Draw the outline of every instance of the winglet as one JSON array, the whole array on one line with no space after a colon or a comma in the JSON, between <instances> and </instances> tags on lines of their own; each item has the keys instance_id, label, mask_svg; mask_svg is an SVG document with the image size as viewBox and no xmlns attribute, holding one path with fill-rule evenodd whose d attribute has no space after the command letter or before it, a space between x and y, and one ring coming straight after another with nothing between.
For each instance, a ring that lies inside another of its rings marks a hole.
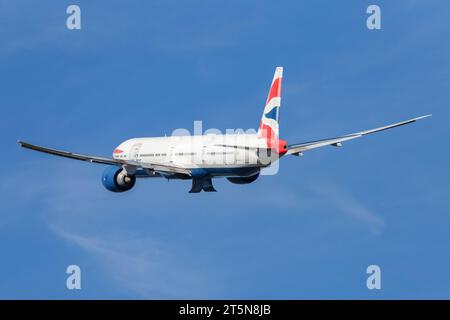
<instances>
[{"instance_id":1,"label":"winglet","mask_svg":"<svg viewBox=\"0 0 450 320\"><path fill-rule=\"evenodd\" d=\"M33 145L31 145L31 144L21 140L17 140L17 142L21 147L26 148L30 148L30 150Z\"/></svg>"},{"instance_id":2,"label":"winglet","mask_svg":"<svg viewBox=\"0 0 450 320\"><path fill-rule=\"evenodd\" d=\"M428 115L421 116L414 119L416 121L422 119L427 118L432 116L432 114L428 114Z\"/></svg>"}]
</instances>

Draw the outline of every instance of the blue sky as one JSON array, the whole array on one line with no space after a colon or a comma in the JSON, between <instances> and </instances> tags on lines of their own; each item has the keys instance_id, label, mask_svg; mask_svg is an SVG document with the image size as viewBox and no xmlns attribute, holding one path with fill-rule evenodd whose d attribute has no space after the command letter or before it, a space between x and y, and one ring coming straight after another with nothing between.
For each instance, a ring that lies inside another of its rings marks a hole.
<instances>
[{"instance_id":1,"label":"blue sky","mask_svg":"<svg viewBox=\"0 0 450 320\"><path fill-rule=\"evenodd\" d=\"M450 41L449 3L441 1L104 1L1 1L0 6L0 104L2 112L1 140L4 153L0 193L3 201L0 217L0 298L157 298L358 298L450 298L449 169ZM129 137L169 135L175 128L193 128L193 120L202 120L205 128L255 128L258 124L274 68L279 65L285 68L280 124L281 137L293 143L358 131L432 112L434 117L415 124L350 142L341 149L325 148L307 153L303 158L283 158L278 175L264 177L247 186L233 185L225 180L217 180L217 194L188 194L189 181L144 180L128 193L114 194L105 190L99 181L104 167L35 153L18 148L17 139L84 153L109 155L115 146ZM382 291L369 291L366 287L366 267L372 263L382 267ZM66 269L69 264L78 264L82 271L82 291L66 290ZM378 4L382 11L382 31L369 31L366 27L367 5ZM66 7L78 3L82 12L82 30L66 30Z\"/></svg>"}]
</instances>

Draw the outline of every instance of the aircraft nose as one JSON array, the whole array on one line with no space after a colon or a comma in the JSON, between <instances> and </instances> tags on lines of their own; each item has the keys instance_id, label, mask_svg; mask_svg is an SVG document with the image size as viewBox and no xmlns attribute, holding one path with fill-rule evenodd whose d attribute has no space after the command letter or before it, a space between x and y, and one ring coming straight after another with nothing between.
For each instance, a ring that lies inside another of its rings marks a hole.
<instances>
[{"instance_id":1,"label":"aircraft nose","mask_svg":"<svg viewBox=\"0 0 450 320\"><path fill-rule=\"evenodd\" d=\"M113 158L119 158L124 156L125 154L124 148L120 145L116 147L113 151Z\"/></svg>"}]
</instances>

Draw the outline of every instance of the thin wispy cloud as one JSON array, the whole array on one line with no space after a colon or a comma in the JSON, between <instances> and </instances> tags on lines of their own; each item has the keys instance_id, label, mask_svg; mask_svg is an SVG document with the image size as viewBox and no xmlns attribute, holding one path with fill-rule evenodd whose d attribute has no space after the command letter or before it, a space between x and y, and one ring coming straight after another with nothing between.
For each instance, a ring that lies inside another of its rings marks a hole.
<instances>
[{"instance_id":1,"label":"thin wispy cloud","mask_svg":"<svg viewBox=\"0 0 450 320\"><path fill-rule=\"evenodd\" d=\"M343 213L352 219L365 224L373 234L378 235L383 231L384 223L383 219L360 200L356 198L356 196L342 188L339 188L331 184L318 183L311 187L316 193L319 196L328 201L338 211Z\"/></svg>"},{"instance_id":2,"label":"thin wispy cloud","mask_svg":"<svg viewBox=\"0 0 450 320\"><path fill-rule=\"evenodd\" d=\"M81 248L98 261L102 268L120 285L143 298L183 298L197 296L203 291L198 289L201 285L202 279L194 272L190 272L179 266L183 266L182 261L173 256L160 244L149 238L129 238L113 236L89 235L68 231L58 225L52 224L51 230L68 242Z\"/></svg>"},{"instance_id":3,"label":"thin wispy cloud","mask_svg":"<svg viewBox=\"0 0 450 320\"><path fill-rule=\"evenodd\" d=\"M113 201L108 193L88 181L85 169L89 171L93 170L98 174L102 172L87 164L78 167L76 163L64 162L59 165L53 166L51 175L45 170L38 171L31 169L45 163L41 161L29 161L22 171L5 175L0 184L0 190L12 201L4 204L7 211L1 217L0 226L11 225L16 220L24 219L29 216L42 221L49 226L49 230L69 245L75 246L84 252L82 259L94 260L97 268L103 271L109 281L140 298L183 298L207 295L209 291L204 284L204 276L184 264L187 255L172 245L153 238L150 231L144 233L145 227L132 229L128 226L115 224L113 220L127 221L140 218L134 215L130 216L131 212L143 212L141 202L133 200L133 195L129 194ZM117 207L117 201L130 204L126 210ZM46 182L39 185L29 183L29 179ZM22 197L20 201L15 196L19 189ZM16 210L14 215L8 213L8 208ZM68 171L66 165L74 165L73 169ZM41 210L32 210L38 203ZM99 176L97 182L101 184Z\"/></svg>"}]
</instances>

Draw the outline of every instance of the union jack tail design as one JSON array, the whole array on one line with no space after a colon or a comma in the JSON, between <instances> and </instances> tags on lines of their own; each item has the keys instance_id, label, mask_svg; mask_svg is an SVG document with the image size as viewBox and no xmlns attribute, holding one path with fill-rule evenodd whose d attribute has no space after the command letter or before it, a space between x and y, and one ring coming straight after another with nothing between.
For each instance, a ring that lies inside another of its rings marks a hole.
<instances>
[{"instance_id":1,"label":"union jack tail design","mask_svg":"<svg viewBox=\"0 0 450 320\"><path fill-rule=\"evenodd\" d=\"M275 71L264 110L259 127L257 135L262 138L265 138L269 147L273 142L278 141L279 133L279 126L278 122L279 112L281 101L281 91L282 81L283 67L277 67Z\"/></svg>"}]
</instances>

